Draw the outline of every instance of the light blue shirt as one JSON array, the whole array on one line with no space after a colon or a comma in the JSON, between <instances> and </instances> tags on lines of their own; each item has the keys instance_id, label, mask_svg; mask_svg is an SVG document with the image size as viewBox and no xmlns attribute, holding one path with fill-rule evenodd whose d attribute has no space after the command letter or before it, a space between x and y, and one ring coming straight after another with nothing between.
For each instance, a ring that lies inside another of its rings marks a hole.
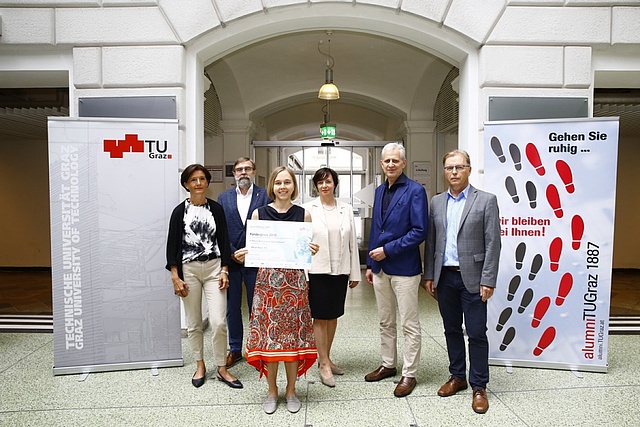
<instances>
[{"instance_id":1,"label":"light blue shirt","mask_svg":"<svg viewBox=\"0 0 640 427\"><path fill-rule=\"evenodd\" d=\"M459 266L459 263L457 247L457 238L462 214L470 186L469 185L455 198L448 189L446 220L446 236L445 249L443 261L443 266Z\"/></svg>"}]
</instances>

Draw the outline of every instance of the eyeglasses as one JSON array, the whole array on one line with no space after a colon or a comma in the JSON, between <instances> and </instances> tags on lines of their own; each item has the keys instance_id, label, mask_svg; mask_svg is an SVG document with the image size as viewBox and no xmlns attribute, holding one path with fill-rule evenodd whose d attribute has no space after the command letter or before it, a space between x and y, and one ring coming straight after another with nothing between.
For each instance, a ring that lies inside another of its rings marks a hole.
<instances>
[{"instance_id":1,"label":"eyeglasses","mask_svg":"<svg viewBox=\"0 0 640 427\"><path fill-rule=\"evenodd\" d=\"M237 167L239 168L235 168L234 171L240 173L245 172L249 172L255 169L252 167Z\"/></svg>"},{"instance_id":2,"label":"eyeglasses","mask_svg":"<svg viewBox=\"0 0 640 427\"><path fill-rule=\"evenodd\" d=\"M447 172L453 172L458 170L461 171L465 169L470 167L470 165L454 165L450 166L445 166L444 169Z\"/></svg>"}]
</instances>

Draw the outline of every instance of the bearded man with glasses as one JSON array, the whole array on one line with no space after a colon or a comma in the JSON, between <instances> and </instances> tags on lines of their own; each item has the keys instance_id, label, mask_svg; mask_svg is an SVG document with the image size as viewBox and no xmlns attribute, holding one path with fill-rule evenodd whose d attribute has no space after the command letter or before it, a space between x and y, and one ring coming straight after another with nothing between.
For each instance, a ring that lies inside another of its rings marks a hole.
<instances>
[{"instance_id":1,"label":"bearded man with glasses","mask_svg":"<svg viewBox=\"0 0 640 427\"><path fill-rule=\"evenodd\" d=\"M248 309L250 313L252 307L255 282L258 269L254 267L245 267L244 262L246 239L245 225L254 210L271 202L266 190L254 184L256 169L254 161L247 157L241 157L233 164L233 173L237 186L220 194L217 201L224 209L227 225L232 257L229 266L229 284L227 306L227 316L229 347L229 352L226 358L226 366L230 367L242 360L243 336L242 309L242 282L245 284Z\"/></svg>"}]
</instances>

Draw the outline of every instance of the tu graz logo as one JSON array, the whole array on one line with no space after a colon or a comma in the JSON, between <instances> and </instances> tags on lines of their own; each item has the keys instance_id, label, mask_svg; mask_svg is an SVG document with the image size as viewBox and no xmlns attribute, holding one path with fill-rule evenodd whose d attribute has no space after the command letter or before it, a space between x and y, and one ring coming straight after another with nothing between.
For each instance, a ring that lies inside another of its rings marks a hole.
<instances>
[{"instance_id":1,"label":"tu graz logo","mask_svg":"<svg viewBox=\"0 0 640 427\"><path fill-rule=\"evenodd\" d=\"M137 134L126 134L124 140L106 139L104 141L104 152L108 152L111 158L123 158L124 153L145 153L145 144L149 159L172 159L172 154L167 154L167 141L153 140L140 140Z\"/></svg>"}]
</instances>

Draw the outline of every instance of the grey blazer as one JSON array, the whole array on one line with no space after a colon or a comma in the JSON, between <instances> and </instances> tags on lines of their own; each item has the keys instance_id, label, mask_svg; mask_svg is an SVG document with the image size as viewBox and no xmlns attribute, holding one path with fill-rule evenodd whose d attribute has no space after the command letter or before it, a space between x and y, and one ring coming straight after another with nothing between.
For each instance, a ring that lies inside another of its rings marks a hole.
<instances>
[{"instance_id":1,"label":"grey blazer","mask_svg":"<svg viewBox=\"0 0 640 427\"><path fill-rule=\"evenodd\" d=\"M499 210L496 196L470 186L467 199L464 206L458 232L457 244L461 275L465 286L471 293L477 293L481 284L490 287L495 287L497 278L501 246ZM433 197L430 206L430 213L429 230L425 247L425 280L434 280L434 286L437 287L442 268L445 250L446 226L447 191Z\"/></svg>"}]
</instances>

